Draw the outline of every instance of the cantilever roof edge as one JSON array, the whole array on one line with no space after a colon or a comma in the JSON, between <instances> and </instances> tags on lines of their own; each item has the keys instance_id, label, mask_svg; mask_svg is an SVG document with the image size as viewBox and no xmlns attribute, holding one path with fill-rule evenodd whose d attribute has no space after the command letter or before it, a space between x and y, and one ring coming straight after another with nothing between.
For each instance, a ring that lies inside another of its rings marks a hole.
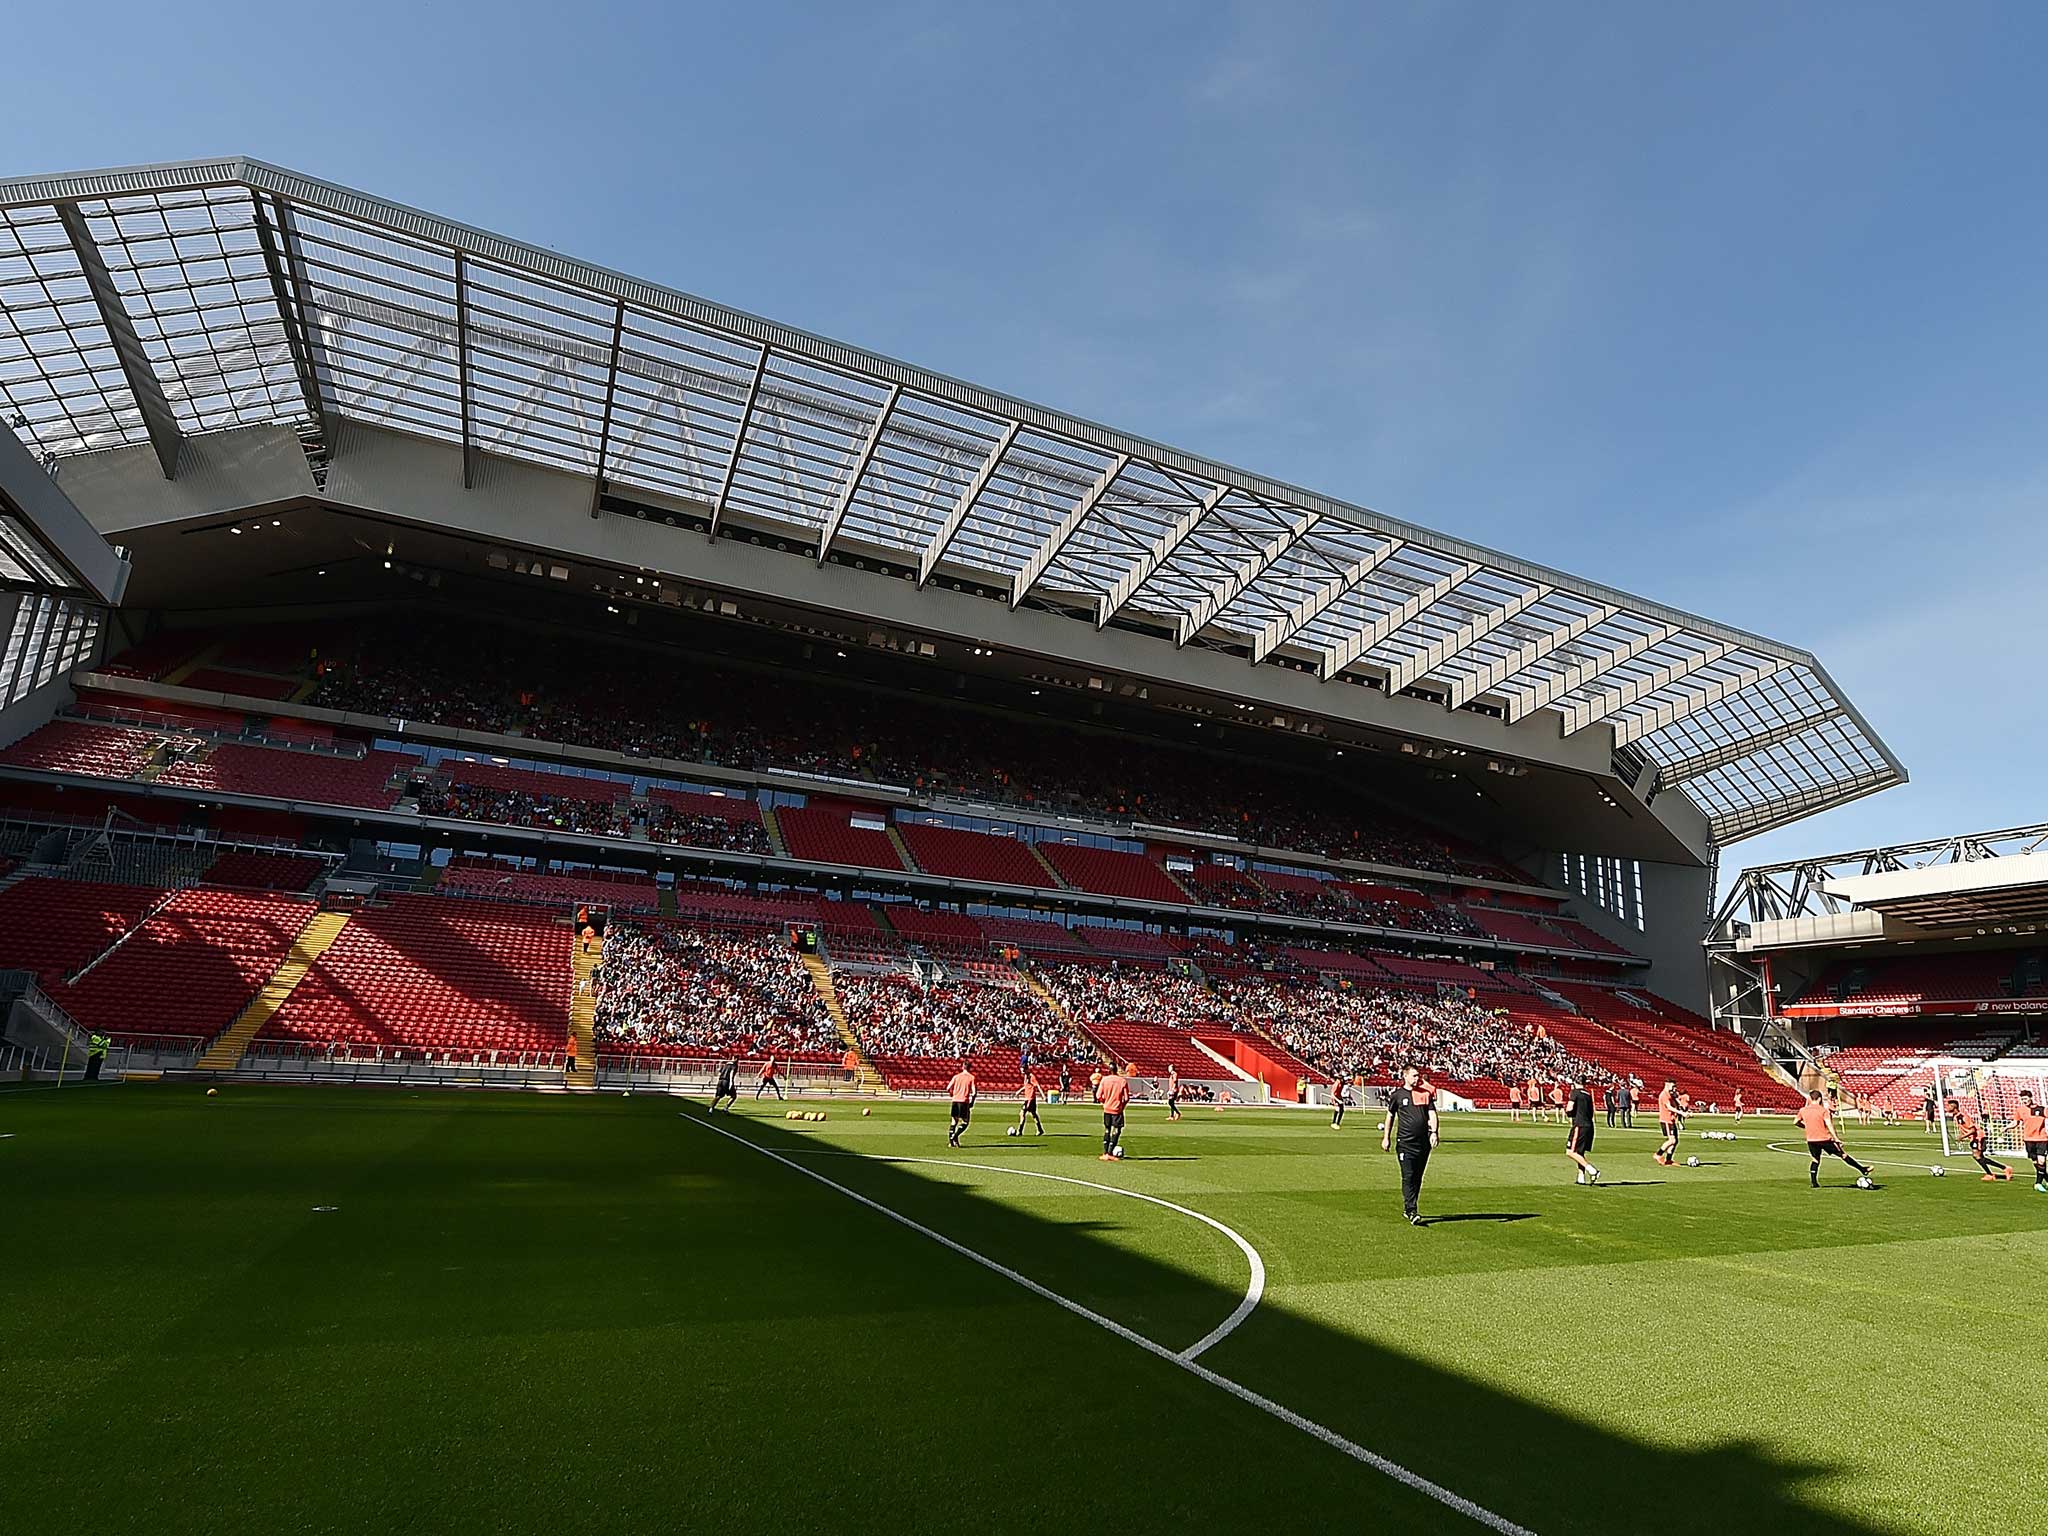
<instances>
[{"instance_id":1,"label":"cantilever roof edge","mask_svg":"<svg viewBox=\"0 0 2048 1536\"><path fill-rule=\"evenodd\" d=\"M1717 640L1730 642L1783 661L1818 667L1816 657L1802 648L1301 487L761 317L538 246L249 157L231 157L0 179L0 208L235 185L387 227L459 252L531 271L613 298L660 311L827 364L854 370L991 415L1011 417L1046 432L1242 488L1383 536L1413 542L1527 581L1549 585ZM1895 768L1896 759L1858 715L1858 723Z\"/></svg>"}]
</instances>

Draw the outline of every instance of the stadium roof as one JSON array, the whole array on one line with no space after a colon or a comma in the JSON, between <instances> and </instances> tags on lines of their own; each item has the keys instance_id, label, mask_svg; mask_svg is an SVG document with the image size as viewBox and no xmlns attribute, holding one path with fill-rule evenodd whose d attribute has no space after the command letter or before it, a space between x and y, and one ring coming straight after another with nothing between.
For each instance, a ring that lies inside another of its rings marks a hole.
<instances>
[{"instance_id":1,"label":"stadium roof","mask_svg":"<svg viewBox=\"0 0 2048 1536\"><path fill-rule=\"evenodd\" d=\"M642 494L702 508L713 533L742 526L797 535L820 563L857 548L901 563L923 586L940 571L1103 628L1115 623L1402 692L1419 686L1452 709L1479 704L1511 721L1552 709L1566 735L1609 726L1617 752L1655 767L1654 789L1677 789L1704 811L1716 842L1735 840L1904 781L1903 767L1810 653L1321 495L265 163L237 158L0 181L0 412L46 460L146 443L171 479L185 439L238 427L289 425L316 455L338 422L371 424L460 447L467 470L484 453L590 477L597 493Z\"/></svg>"},{"instance_id":2,"label":"stadium roof","mask_svg":"<svg viewBox=\"0 0 2048 1536\"><path fill-rule=\"evenodd\" d=\"M1790 934L1803 941L1836 937L1836 930L1823 925L1802 930L1791 926L1805 919L1838 919L1853 913L1867 913L1928 929L1994 929L2048 923L2048 824L2030 825L1812 857L1745 870L1724 900L1720 920L1774 926L1766 938Z\"/></svg>"}]
</instances>

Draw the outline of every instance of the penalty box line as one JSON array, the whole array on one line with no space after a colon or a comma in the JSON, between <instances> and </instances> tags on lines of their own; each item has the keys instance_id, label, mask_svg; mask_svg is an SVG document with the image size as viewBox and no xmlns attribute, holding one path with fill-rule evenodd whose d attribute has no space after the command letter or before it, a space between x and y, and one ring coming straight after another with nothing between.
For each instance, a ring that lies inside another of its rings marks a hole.
<instances>
[{"instance_id":1,"label":"penalty box line","mask_svg":"<svg viewBox=\"0 0 2048 1536\"><path fill-rule=\"evenodd\" d=\"M867 1208L977 1264L1041 1298L1250 1405L1368 1467L1503 1536L1535 1536L1534 1532L1301 1414L1173 1350L914 1219L794 1159L682 1110L680 1116L828 1187Z\"/></svg>"}]
</instances>

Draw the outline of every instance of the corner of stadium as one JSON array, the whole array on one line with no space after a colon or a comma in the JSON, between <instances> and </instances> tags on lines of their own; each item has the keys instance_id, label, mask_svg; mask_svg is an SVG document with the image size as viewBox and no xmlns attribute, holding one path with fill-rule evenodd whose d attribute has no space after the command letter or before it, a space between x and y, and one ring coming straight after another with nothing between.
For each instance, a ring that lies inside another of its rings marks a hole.
<instances>
[{"instance_id":1,"label":"corner of stadium","mask_svg":"<svg viewBox=\"0 0 2048 1536\"><path fill-rule=\"evenodd\" d=\"M2020 1087L2048 1098L2039 827L1720 874L1743 840L1903 783L1906 768L1807 650L1377 512L275 165L235 158L0 180L0 1165L38 1250L1 1294L21 1369L0 1521L15 1529L545 1528L663 1524L892 1530L991 1518L1090 1519L1106 1459L1134 1530L1378 1521L1403 1529L1917 1530L1927 1422L1883 1389L1853 1399L1884 1440L1813 1451L1781 1353L1797 1341L1861 1371L1870 1317L1925 1309L1896 1339L1999 1357L1996 1340L1943 1332L1957 1253L2042 1240L2048 1202L1976 1187L1962 1115L2021 1165ZM1414 1228L1376 1130L1411 1063L1443 1142ZM1871 1169L1810 1184L1794 1111L1817 1089ZM1602 1110L1597 1188L1564 1162L1572 1090ZM1957 1452L1958 1507L1997 1517L1996 1464ZM1664 1090L1680 1131L1654 1160Z\"/></svg>"}]
</instances>

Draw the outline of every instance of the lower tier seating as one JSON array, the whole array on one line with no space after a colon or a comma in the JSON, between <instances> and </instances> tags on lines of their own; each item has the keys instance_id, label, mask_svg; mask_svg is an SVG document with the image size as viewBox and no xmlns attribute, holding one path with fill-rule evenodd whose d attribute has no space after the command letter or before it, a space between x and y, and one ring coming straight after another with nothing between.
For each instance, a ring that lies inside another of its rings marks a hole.
<instances>
[{"instance_id":1,"label":"lower tier seating","mask_svg":"<svg viewBox=\"0 0 2048 1536\"><path fill-rule=\"evenodd\" d=\"M120 1038L151 1037L210 1038L228 1026L283 962L295 937L317 908L310 899L280 894L261 894L196 887L175 894L75 984L53 990L52 996L82 1024Z\"/></svg>"},{"instance_id":2,"label":"lower tier seating","mask_svg":"<svg viewBox=\"0 0 2048 1536\"><path fill-rule=\"evenodd\" d=\"M571 931L564 917L538 909L472 900L403 896L357 914L301 981L258 1038L477 1053L496 1051L557 1053L566 1043L571 991Z\"/></svg>"}]
</instances>

